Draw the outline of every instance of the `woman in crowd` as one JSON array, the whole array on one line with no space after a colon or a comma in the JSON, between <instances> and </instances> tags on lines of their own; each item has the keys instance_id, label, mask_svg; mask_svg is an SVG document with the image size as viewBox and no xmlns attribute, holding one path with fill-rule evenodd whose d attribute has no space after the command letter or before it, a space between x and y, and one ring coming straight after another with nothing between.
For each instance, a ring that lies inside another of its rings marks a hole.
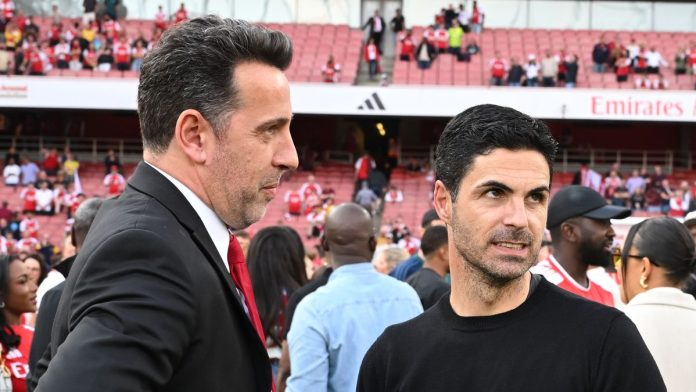
<instances>
[{"instance_id":1,"label":"woman in crowd","mask_svg":"<svg viewBox=\"0 0 696 392\"><path fill-rule=\"evenodd\" d=\"M632 227L628 233L622 254L622 295L624 302L629 302L624 311L636 325L659 367L668 391L693 391L693 376L696 372L693 350L696 345L696 298L682 292L682 288L696 268L696 261L694 257L694 242L687 228L676 220L668 217L659 217L646 220Z\"/></svg>"},{"instance_id":2,"label":"woman in crowd","mask_svg":"<svg viewBox=\"0 0 696 392\"><path fill-rule=\"evenodd\" d=\"M29 278L38 287L45 278L49 271L49 266L45 263L44 258L41 254L35 253L33 254L29 254L24 260Z\"/></svg>"},{"instance_id":3,"label":"woman in crowd","mask_svg":"<svg viewBox=\"0 0 696 392\"><path fill-rule=\"evenodd\" d=\"M28 371L28 359L33 336L33 329L21 324L21 317L24 313L36 311L36 296L37 286L29 278L26 265L17 257L5 255L0 255L0 309L0 331L1 359L3 372L9 371L13 392L26 392L26 378Z\"/></svg>"},{"instance_id":4,"label":"woman in crowd","mask_svg":"<svg viewBox=\"0 0 696 392\"><path fill-rule=\"evenodd\" d=\"M301 238L293 229L285 226L273 226L261 230L253 237L249 247L248 260L248 266L259 314L267 341L267 346L273 367L274 377L277 370L278 362L281 356L281 347L286 338L285 333L285 314L289 298L295 290L304 285L308 281L305 267L305 253Z\"/></svg>"}]
</instances>

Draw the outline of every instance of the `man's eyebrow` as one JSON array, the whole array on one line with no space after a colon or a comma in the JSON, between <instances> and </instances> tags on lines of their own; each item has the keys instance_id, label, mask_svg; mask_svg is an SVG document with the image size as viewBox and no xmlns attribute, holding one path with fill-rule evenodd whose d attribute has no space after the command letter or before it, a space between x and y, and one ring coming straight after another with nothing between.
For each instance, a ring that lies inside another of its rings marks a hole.
<instances>
[{"instance_id":1,"label":"man's eyebrow","mask_svg":"<svg viewBox=\"0 0 696 392\"><path fill-rule=\"evenodd\" d=\"M478 188L497 188L507 192L512 192L512 189L508 186L498 181L493 180L489 180L475 187Z\"/></svg>"},{"instance_id":2,"label":"man's eyebrow","mask_svg":"<svg viewBox=\"0 0 696 392\"><path fill-rule=\"evenodd\" d=\"M528 194L543 192L550 193L550 190L548 186L542 186L535 188L528 192Z\"/></svg>"},{"instance_id":3,"label":"man's eyebrow","mask_svg":"<svg viewBox=\"0 0 696 392\"><path fill-rule=\"evenodd\" d=\"M280 117L269 120L262 123L256 127L256 131L260 131L277 126L281 126L291 122L293 116L289 116L291 117Z\"/></svg>"},{"instance_id":4,"label":"man's eyebrow","mask_svg":"<svg viewBox=\"0 0 696 392\"><path fill-rule=\"evenodd\" d=\"M489 180L477 186L476 188L497 188L506 192L514 192L509 186L498 181L493 180ZM549 187L545 185L534 188L527 193L529 194L543 192L550 193Z\"/></svg>"}]
</instances>

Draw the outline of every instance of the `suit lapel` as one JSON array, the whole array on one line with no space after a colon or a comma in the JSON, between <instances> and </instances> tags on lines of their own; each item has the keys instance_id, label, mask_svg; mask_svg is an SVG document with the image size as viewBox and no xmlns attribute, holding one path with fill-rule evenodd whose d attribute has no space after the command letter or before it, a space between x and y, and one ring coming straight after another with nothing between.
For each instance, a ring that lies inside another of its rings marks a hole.
<instances>
[{"instance_id":1,"label":"suit lapel","mask_svg":"<svg viewBox=\"0 0 696 392\"><path fill-rule=\"evenodd\" d=\"M242 298L233 283L225 262L221 258L206 228L198 215L175 185L146 163L141 162L127 185L135 190L146 194L158 200L163 206L171 211L181 225L188 229L193 240L206 256L207 261L211 263L214 269L224 283L226 293L230 298L235 310L243 314L247 332L256 337L255 341L265 350L264 342L260 341L256 332L244 309Z\"/></svg>"}]
</instances>

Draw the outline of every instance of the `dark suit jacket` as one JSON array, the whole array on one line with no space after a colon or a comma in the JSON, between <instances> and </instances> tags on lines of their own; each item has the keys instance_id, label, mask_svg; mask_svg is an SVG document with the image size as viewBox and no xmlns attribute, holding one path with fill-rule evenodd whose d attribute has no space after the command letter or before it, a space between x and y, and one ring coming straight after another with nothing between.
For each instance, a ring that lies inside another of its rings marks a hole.
<instances>
[{"instance_id":1,"label":"dark suit jacket","mask_svg":"<svg viewBox=\"0 0 696 392\"><path fill-rule=\"evenodd\" d=\"M54 324L50 347L52 360L35 391L105 392L110 391L252 391L269 392L271 388L271 370L266 350L245 312L225 265L197 214L175 186L147 164L141 162L122 196L105 202L100 209L67 279Z\"/></svg>"},{"instance_id":2,"label":"dark suit jacket","mask_svg":"<svg viewBox=\"0 0 696 392\"><path fill-rule=\"evenodd\" d=\"M374 23L375 17L373 16L374 17L370 17L363 27L363 29L367 27L369 27L369 33L370 35L374 34ZM380 33L384 33L386 27L384 19L380 16L379 18L381 22L382 29Z\"/></svg>"},{"instance_id":3,"label":"dark suit jacket","mask_svg":"<svg viewBox=\"0 0 696 392\"><path fill-rule=\"evenodd\" d=\"M30 351L29 362L29 375L27 378L27 390L30 392L36 388L36 384L45 371L47 365L50 361L50 350L48 347L50 343L53 322L56 314L57 308L65 286L65 282L62 282L45 293L41 302L41 307L36 319L35 328ZM37 364L44 354L48 357L37 370Z\"/></svg>"}]
</instances>

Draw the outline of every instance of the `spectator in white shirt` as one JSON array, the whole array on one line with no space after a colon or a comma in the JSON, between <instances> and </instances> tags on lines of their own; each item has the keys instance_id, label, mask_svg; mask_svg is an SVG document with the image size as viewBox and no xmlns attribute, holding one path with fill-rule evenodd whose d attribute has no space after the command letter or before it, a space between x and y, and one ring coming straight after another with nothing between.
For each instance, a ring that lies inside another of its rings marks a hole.
<instances>
[{"instance_id":1,"label":"spectator in white shirt","mask_svg":"<svg viewBox=\"0 0 696 392\"><path fill-rule=\"evenodd\" d=\"M389 191L386 193L385 198L385 202L392 203L399 203L403 202L403 193L396 186L392 185L391 184Z\"/></svg>"},{"instance_id":2,"label":"spectator in white shirt","mask_svg":"<svg viewBox=\"0 0 696 392\"><path fill-rule=\"evenodd\" d=\"M530 54L528 58L529 60L525 67L526 75L526 87L537 87L539 83L539 77L540 67L536 60L536 56L534 54Z\"/></svg>"},{"instance_id":3,"label":"spectator in white shirt","mask_svg":"<svg viewBox=\"0 0 696 392\"><path fill-rule=\"evenodd\" d=\"M3 175L6 186L14 187L15 192L20 180L21 170L19 166L15 162L14 158L9 158L8 162L3 171Z\"/></svg>"},{"instance_id":4,"label":"spectator in white shirt","mask_svg":"<svg viewBox=\"0 0 696 392\"><path fill-rule=\"evenodd\" d=\"M649 51L645 54L647 65L647 74L659 74L659 67L662 66L668 67L668 64L654 46L652 46Z\"/></svg>"},{"instance_id":5,"label":"spectator in white shirt","mask_svg":"<svg viewBox=\"0 0 696 392\"><path fill-rule=\"evenodd\" d=\"M54 196L52 190L48 189L48 182L42 182L39 189L36 192L36 210L38 214L45 215L51 215L53 210L53 206Z\"/></svg>"}]
</instances>

